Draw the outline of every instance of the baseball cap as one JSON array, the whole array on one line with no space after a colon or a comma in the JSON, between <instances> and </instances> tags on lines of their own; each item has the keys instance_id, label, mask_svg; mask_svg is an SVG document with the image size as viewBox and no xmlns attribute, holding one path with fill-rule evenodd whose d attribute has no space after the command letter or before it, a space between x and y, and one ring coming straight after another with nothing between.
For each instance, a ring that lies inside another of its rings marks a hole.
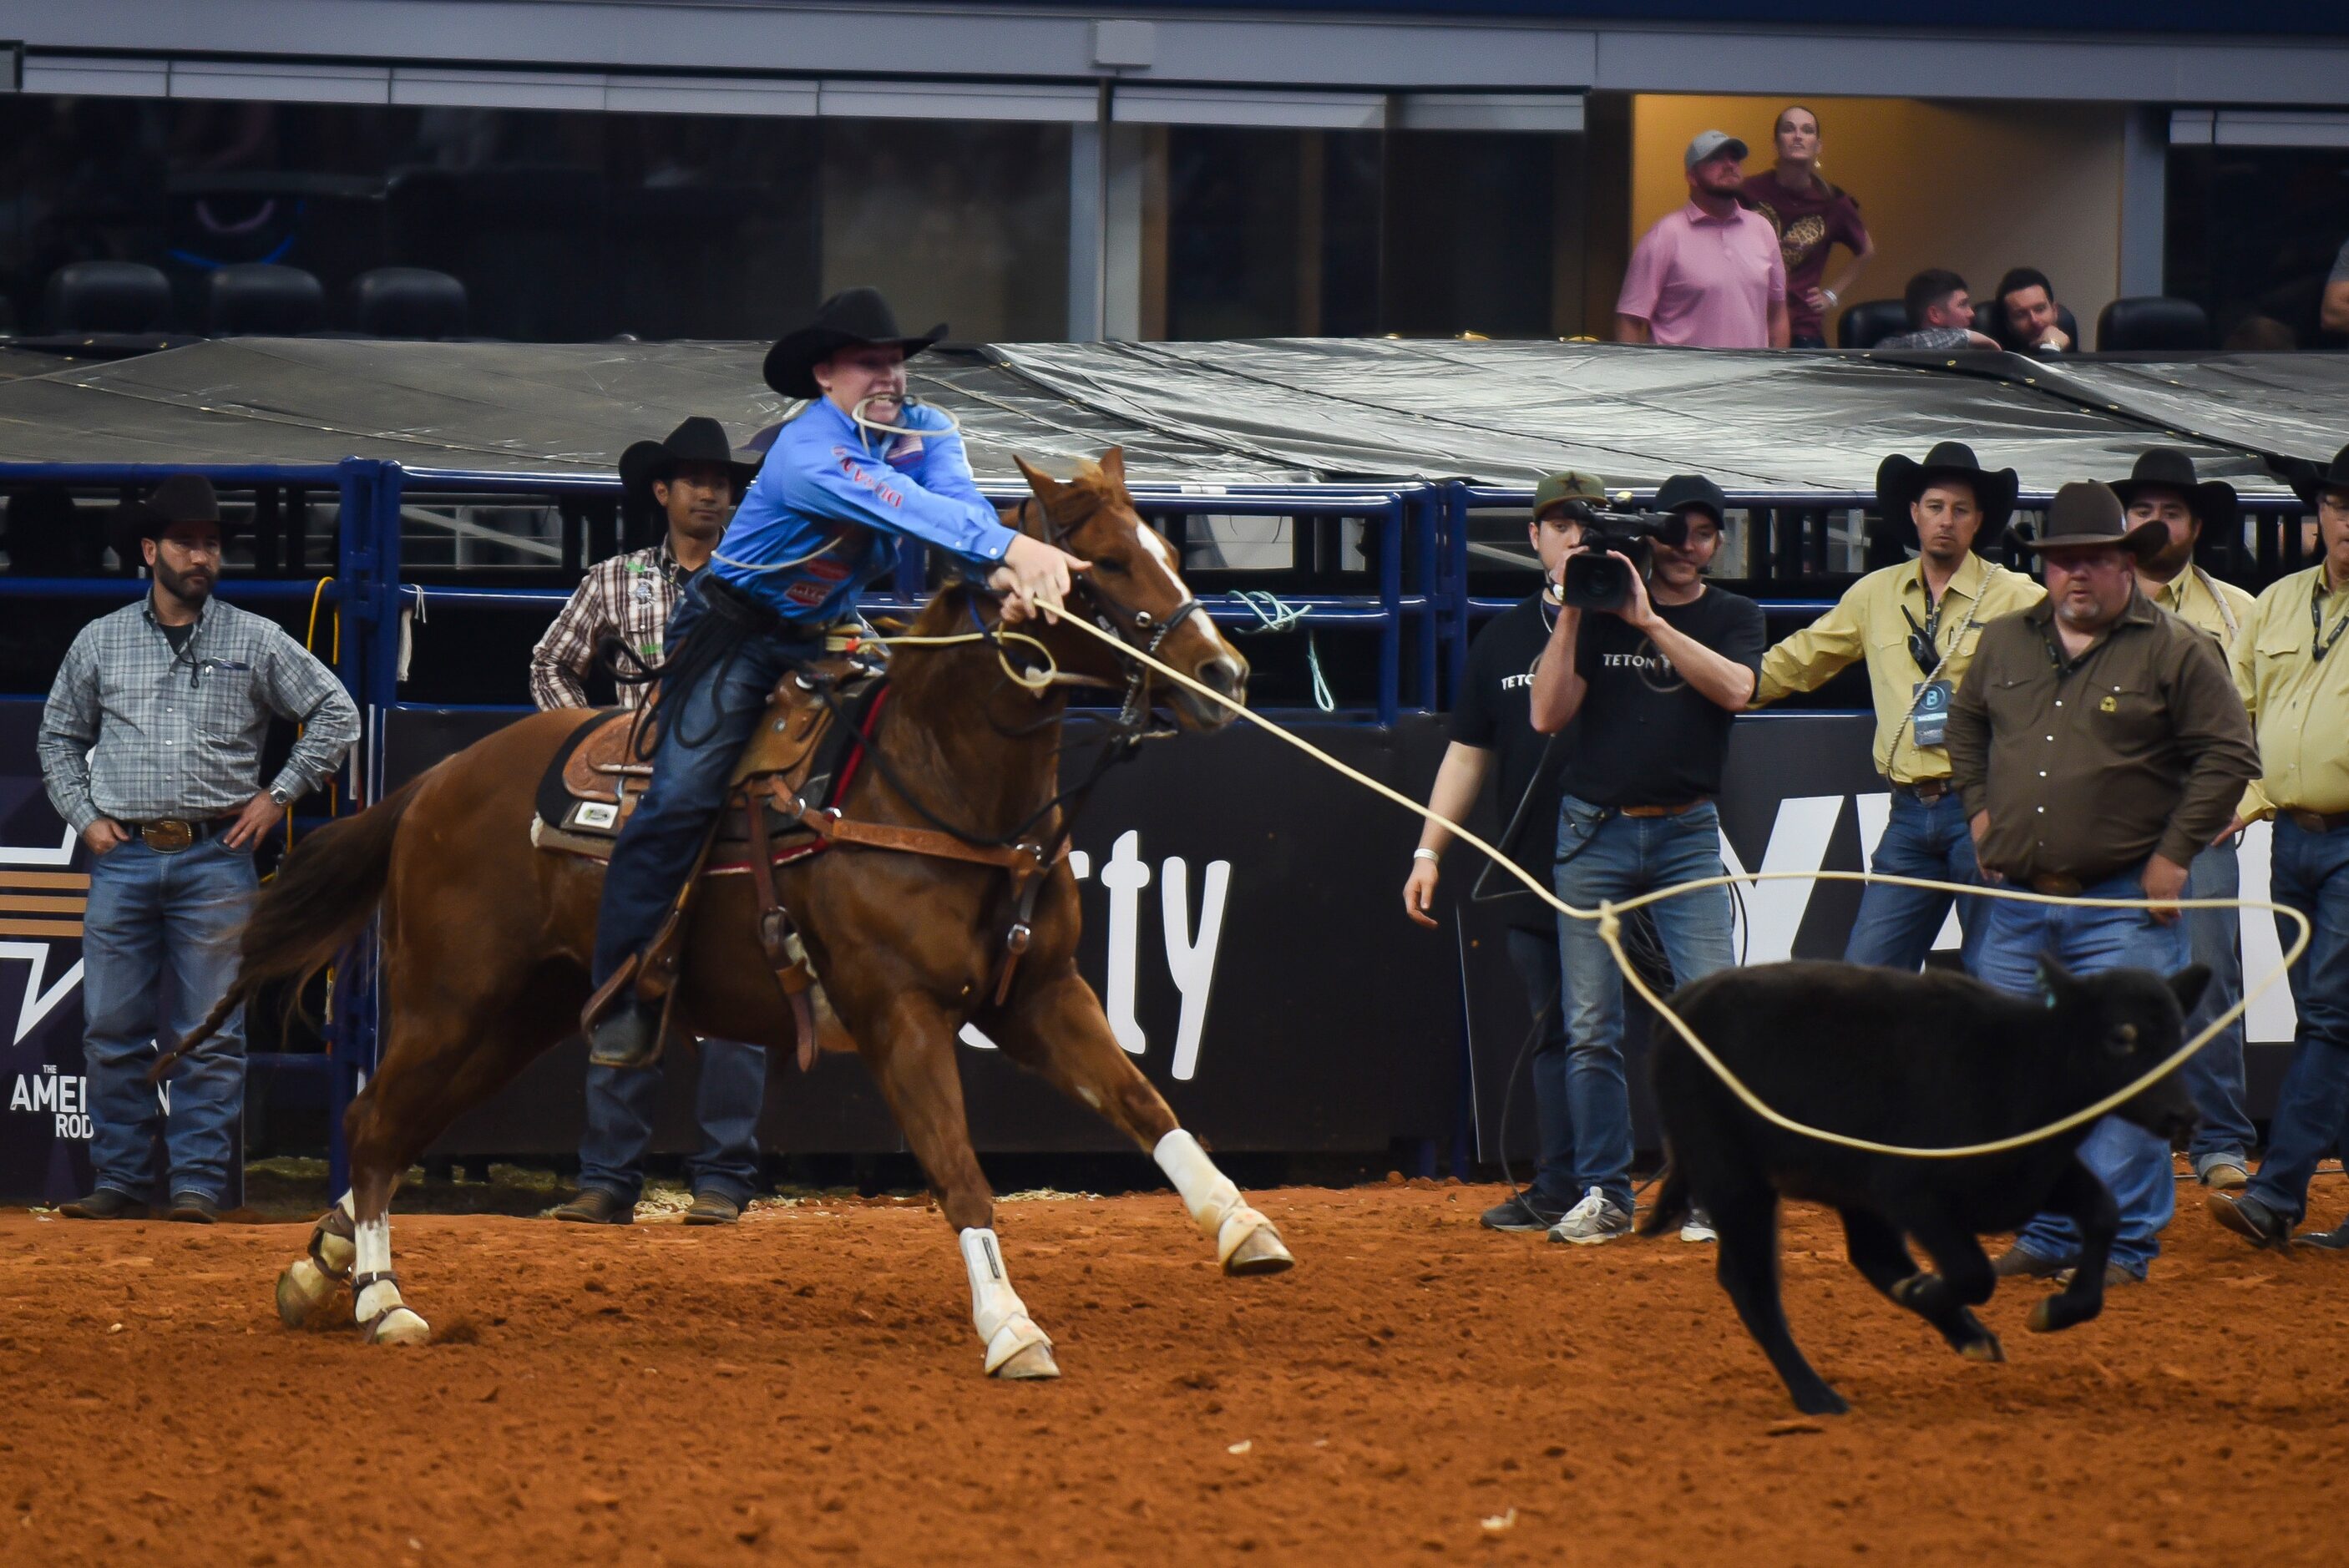
<instances>
[{"instance_id":1,"label":"baseball cap","mask_svg":"<svg viewBox=\"0 0 2349 1568\"><path fill-rule=\"evenodd\" d=\"M1726 150L1742 161L1749 156L1747 145L1741 139L1725 132L1715 129L1708 129L1698 134L1689 145L1684 155L1684 170L1692 170L1699 164Z\"/></svg>"},{"instance_id":2,"label":"baseball cap","mask_svg":"<svg viewBox=\"0 0 2349 1568\"><path fill-rule=\"evenodd\" d=\"M1694 507L1709 512L1717 526L1723 522L1727 505L1726 496L1712 480L1698 475L1674 475L1666 480L1656 493L1655 510L1660 512L1676 512L1686 508Z\"/></svg>"},{"instance_id":3,"label":"baseball cap","mask_svg":"<svg viewBox=\"0 0 2349 1568\"><path fill-rule=\"evenodd\" d=\"M1532 515L1537 521L1548 508L1566 501L1582 501L1604 506L1607 499L1604 485L1594 476L1581 471L1564 471L1545 476L1537 486L1532 505Z\"/></svg>"}]
</instances>

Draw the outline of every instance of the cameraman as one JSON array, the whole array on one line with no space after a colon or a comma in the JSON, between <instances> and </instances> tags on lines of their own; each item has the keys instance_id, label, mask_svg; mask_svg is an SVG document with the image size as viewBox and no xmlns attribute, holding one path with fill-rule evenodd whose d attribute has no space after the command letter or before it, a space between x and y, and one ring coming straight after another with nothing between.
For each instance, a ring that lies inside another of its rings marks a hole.
<instances>
[{"instance_id":1,"label":"cameraman","mask_svg":"<svg viewBox=\"0 0 2349 1568\"><path fill-rule=\"evenodd\" d=\"M1508 829L1498 846L1532 875L1547 877L1555 852L1558 761L1566 745L1536 730L1530 719L1530 689L1560 607L1556 593L1565 555L1580 540L1579 511L1606 501L1601 482L1588 474L1568 472L1545 477L1536 490L1528 534L1543 572L1544 587L1487 623L1471 647L1451 722L1451 739L1429 797L1430 809L1457 822L1474 807L1487 774L1498 761L1498 805ZM1527 989L1529 1010L1543 1025L1531 1061L1538 1149L1533 1185L1482 1214L1481 1223L1498 1232L1542 1231L1562 1219L1576 1199L1566 1068L1565 1006L1560 988L1558 916L1497 872L1504 892L1517 892L1506 934L1507 954ZM1423 828L1402 896L1408 918L1430 928L1441 856L1454 835L1431 821Z\"/></svg>"},{"instance_id":2,"label":"cameraman","mask_svg":"<svg viewBox=\"0 0 2349 1568\"><path fill-rule=\"evenodd\" d=\"M1702 574L1718 549L1725 497L1709 480L1675 475L1659 490L1655 509L1673 521L1647 543L1653 574L1643 581L1631 538L1609 552L1626 582L1620 601L1588 614L1575 604L1576 559L1590 554L1594 532L1617 533L1607 520L1586 520L1585 539L1565 553L1566 598L1532 685L1532 725L1546 734L1577 724L1577 740L1565 763L1554 886L1560 898L1579 908L1723 873L1714 805L1733 718L1754 694L1766 639L1764 617L1754 601L1709 587ZM1577 1184L1585 1195L1549 1232L1553 1240L1588 1246L1630 1233L1632 1125L1621 1048L1623 982L1594 921L1561 918L1561 964L1569 999L1568 1078ZM1721 885L1648 904L1677 984L1683 985L1733 964L1731 898ZM1682 1240L1713 1240L1710 1225L1693 1215Z\"/></svg>"}]
</instances>

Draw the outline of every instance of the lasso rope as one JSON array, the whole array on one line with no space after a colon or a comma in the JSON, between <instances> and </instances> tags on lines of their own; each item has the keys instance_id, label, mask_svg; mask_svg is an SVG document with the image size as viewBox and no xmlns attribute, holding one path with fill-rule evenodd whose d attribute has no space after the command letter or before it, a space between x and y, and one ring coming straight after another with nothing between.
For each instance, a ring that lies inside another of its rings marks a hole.
<instances>
[{"instance_id":1,"label":"lasso rope","mask_svg":"<svg viewBox=\"0 0 2349 1568\"><path fill-rule=\"evenodd\" d=\"M1241 629L1240 634L1291 630L1306 619L1306 607L1289 604L1272 593L1262 590L1235 589L1228 591L1226 597L1257 616L1257 626ZM1309 625L1305 634L1307 658L1315 706L1323 713L1334 712L1334 697L1325 678L1314 634Z\"/></svg>"},{"instance_id":2,"label":"lasso rope","mask_svg":"<svg viewBox=\"0 0 2349 1568\"><path fill-rule=\"evenodd\" d=\"M1073 614L1057 618L1096 637L1180 686L1224 707L1363 787L1431 822L1439 824L1521 881L1537 896L1566 917L1598 922L1599 934L1632 986L1749 1110L1784 1130L1845 1148L1900 1157L1953 1160L1997 1154L2039 1142L2095 1121L2168 1076L2247 1012L2251 1003L2286 974L2310 945L2312 924L2301 912L2271 902L2237 898L2158 901L2045 894L1992 884L1970 885L1868 872L1752 872L1683 882L1589 910L1572 906L1478 835L1324 751L1272 720ZM2095 1103L2035 1130L1973 1145L1931 1148L1889 1144L1812 1127L1775 1110L1744 1084L1642 978L1621 948L1621 915L1643 905L1701 889L1763 880L1839 880L1923 888L1960 894L2052 904L2144 909L2260 908L2291 917L2298 933L2280 963L2230 1006L2156 1067Z\"/></svg>"}]
</instances>

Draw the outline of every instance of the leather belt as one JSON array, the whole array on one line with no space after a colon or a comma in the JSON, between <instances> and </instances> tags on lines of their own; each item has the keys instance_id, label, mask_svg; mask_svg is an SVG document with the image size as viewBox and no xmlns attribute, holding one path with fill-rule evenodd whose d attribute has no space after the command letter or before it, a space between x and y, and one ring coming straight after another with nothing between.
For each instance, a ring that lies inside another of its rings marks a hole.
<instances>
[{"instance_id":1,"label":"leather belt","mask_svg":"<svg viewBox=\"0 0 2349 1568\"><path fill-rule=\"evenodd\" d=\"M2349 825L2349 811L2327 814L2294 810L2282 810L2279 814L2304 831L2313 834L2325 834Z\"/></svg>"},{"instance_id":2,"label":"leather belt","mask_svg":"<svg viewBox=\"0 0 2349 1568\"><path fill-rule=\"evenodd\" d=\"M173 853L185 850L200 840L212 835L235 819L228 817L207 820L167 819L123 824L126 828L138 834L150 849L158 852Z\"/></svg>"},{"instance_id":3,"label":"leather belt","mask_svg":"<svg viewBox=\"0 0 2349 1568\"><path fill-rule=\"evenodd\" d=\"M1950 780L1944 779L1920 780L1911 783L1893 783L1892 788L1895 792L1908 796L1922 804L1933 804L1957 792Z\"/></svg>"},{"instance_id":4,"label":"leather belt","mask_svg":"<svg viewBox=\"0 0 2349 1568\"><path fill-rule=\"evenodd\" d=\"M1618 814L1626 818L1640 819L1656 819L1680 816L1709 803L1711 798L1701 797L1677 805L1648 805L1621 807L1618 809Z\"/></svg>"},{"instance_id":5,"label":"leather belt","mask_svg":"<svg viewBox=\"0 0 2349 1568\"><path fill-rule=\"evenodd\" d=\"M2032 877L2030 885L2033 891L2044 894L2059 896L2076 896L2083 892L2084 884L2078 878L2051 874Z\"/></svg>"}]
</instances>

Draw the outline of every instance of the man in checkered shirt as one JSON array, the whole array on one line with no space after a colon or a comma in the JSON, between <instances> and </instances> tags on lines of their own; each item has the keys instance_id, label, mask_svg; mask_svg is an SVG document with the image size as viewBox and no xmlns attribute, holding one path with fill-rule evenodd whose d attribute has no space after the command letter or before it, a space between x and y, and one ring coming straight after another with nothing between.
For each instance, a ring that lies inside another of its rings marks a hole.
<instances>
[{"instance_id":1,"label":"man in checkered shirt","mask_svg":"<svg viewBox=\"0 0 2349 1568\"><path fill-rule=\"evenodd\" d=\"M588 706L585 682L603 639L616 637L647 665L663 657L665 627L683 583L705 566L757 465L755 457L733 452L718 421L693 417L661 442L639 441L624 451L619 466L625 492L666 517L667 535L652 548L617 555L593 567L532 655L531 690L542 709ZM700 1044L697 1113L704 1141L686 1167L694 1198L686 1223L733 1223L756 1189L761 1153L756 1134L767 1067L763 1047L709 1038ZM589 1065L587 1072L587 1121L580 1150L580 1191L553 1212L560 1220L594 1223L628 1223L643 1187L643 1164L659 1101L661 1073ZM617 687L620 704L632 709L644 700L645 685L623 681Z\"/></svg>"},{"instance_id":2,"label":"man in checkered shirt","mask_svg":"<svg viewBox=\"0 0 2349 1568\"><path fill-rule=\"evenodd\" d=\"M356 706L332 674L276 624L212 597L222 562L222 526L212 484L198 475L170 478L145 500L124 508L115 548L127 559L137 551L154 577L148 595L83 627L64 659L44 709L37 746L48 798L93 855L82 948L93 1192L62 1210L73 1219L145 1218L152 1144L160 1122L170 1161L170 1219L212 1223L225 1195L243 1093L244 1037L242 1008L198 1052L179 1058L169 1075L169 1116L144 1078L164 1023L174 1041L191 1032L230 985L237 968L236 934L257 882L253 853L294 801L326 779L359 733ZM264 789L260 778L261 752L273 715L304 727L285 763ZM161 1017L161 980L171 974L172 1016Z\"/></svg>"}]
</instances>

